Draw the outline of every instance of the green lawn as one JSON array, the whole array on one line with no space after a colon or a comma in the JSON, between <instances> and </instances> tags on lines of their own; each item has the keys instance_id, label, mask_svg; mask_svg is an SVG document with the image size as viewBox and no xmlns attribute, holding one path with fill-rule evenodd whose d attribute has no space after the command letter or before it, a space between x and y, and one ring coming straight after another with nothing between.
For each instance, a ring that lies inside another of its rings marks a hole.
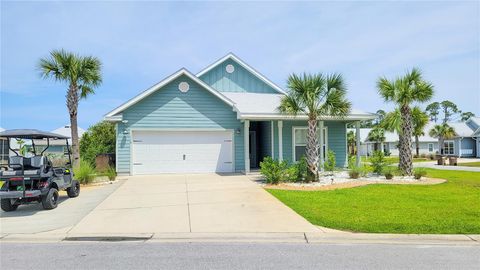
<instances>
[{"instance_id":1,"label":"green lawn","mask_svg":"<svg viewBox=\"0 0 480 270\"><path fill-rule=\"evenodd\" d=\"M428 168L428 177L448 179L446 183L428 186L410 185L397 185L377 184L354 188L325 191L302 191L268 190L273 195L314 224L331 228L361 232L390 233L455 234L459 233L480 234L480 173L476 172L436 170Z\"/></svg>"},{"instance_id":2,"label":"green lawn","mask_svg":"<svg viewBox=\"0 0 480 270\"><path fill-rule=\"evenodd\" d=\"M466 163L459 163L458 166L462 166L475 167L480 167L480 162L468 162Z\"/></svg>"},{"instance_id":3,"label":"green lawn","mask_svg":"<svg viewBox=\"0 0 480 270\"><path fill-rule=\"evenodd\" d=\"M385 157L385 160L390 163L398 163L399 161L399 157L397 156L389 156ZM422 162L433 161L427 158L413 158L413 162ZM370 162L370 157L362 157L361 161L362 160L364 162Z\"/></svg>"}]
</instances>

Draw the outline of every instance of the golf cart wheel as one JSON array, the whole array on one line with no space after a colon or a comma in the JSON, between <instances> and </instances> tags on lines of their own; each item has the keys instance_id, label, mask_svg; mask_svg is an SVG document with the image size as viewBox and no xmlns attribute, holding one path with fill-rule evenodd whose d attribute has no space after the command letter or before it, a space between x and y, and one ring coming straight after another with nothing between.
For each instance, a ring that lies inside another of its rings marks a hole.
<instances>
[{"instance_id":1,"label":"golf cart wheel","mask_svg":"<svg viewBox=\"0 0 480 270\"><path fill-rule=\"evenodd\" d=\"M57 189L53 188L51 188L46 195L42 197L42 204L44 209L53 209L57 207L59 194L58 193Z\"/></svg>"},{"instance_id":2,"label":"golf cart wheel","mask_svg":"<svg viewBox=\"0 0 480 270\"><path fill-rule=\"evenodd\" d=\"M1 199L1 209L6 212L14 211L18 208L18 204L13 204L11 199Z\"/></svg>"},{"instance_id":3,"label":"golf cart wheel","mask_svg":"<svg viewBox=\"0 0 480 270\"><path fill-rule=\"evenodd\" d=\"M72 183L71 187L70 187L66 189L67 193L67 195L71 198L78 197L80 193L80 184L77 180L73 180Z\"/></svg>"}]
</instances>

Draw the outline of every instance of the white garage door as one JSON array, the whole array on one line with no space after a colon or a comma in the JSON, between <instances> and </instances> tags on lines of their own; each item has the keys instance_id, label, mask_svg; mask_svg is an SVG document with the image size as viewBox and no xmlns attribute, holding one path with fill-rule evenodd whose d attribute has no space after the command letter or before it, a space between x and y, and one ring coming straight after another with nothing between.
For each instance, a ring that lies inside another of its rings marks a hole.
<instances>
[{"instance_id":1,"label":"white garage door","mask_svg":"<svg viewBox=\"0 0 480 270\"><path fill-rule=\"evenodd\" d=\"M133 170L133 174L181 173L225 172L233 172L233 150L232 131L133 131L133 144L132 148Z\"/></svg>"}]
</instances>

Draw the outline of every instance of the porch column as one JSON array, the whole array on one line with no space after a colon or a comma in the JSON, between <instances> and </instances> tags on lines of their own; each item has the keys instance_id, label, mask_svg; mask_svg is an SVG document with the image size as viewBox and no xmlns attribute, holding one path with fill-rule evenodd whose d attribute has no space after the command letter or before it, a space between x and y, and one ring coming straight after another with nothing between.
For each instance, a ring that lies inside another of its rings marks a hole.
<instances>
[{"instance_id":1,"label":"porch column","mask_svg":"<svg viewBox=\"0 0 480 270\"><path fill-rule=\"evenodd\" d=\"M464 138L460 137L459 142L459 153L458 151L459 154L458 155L460 159L462 152L462 145L461 147L462 139Z\"/></svg>"},{"instance_id":2,"label":"porch column","mask_svg":"<svg viewBox=\"0 0 480 270\"><path fill-rule=\"evenodd\" d=\"M271 156L273 160L274 158L274 152L275 154L274 147L274 121L271 121Z\"/></svg>"},{"instance_id":3,"label":"porch column","mask_svg":"<svg viewBox=\"0 0 480 270\"><path fill-rule=\"evenodd\" d=\"M249 120L244 120L244 149L245 167L245 174L251 173L250 172L250 168L249 143L249 129L250 125Z\"/></svg>"},{"instance_id":4,"label":"porch column","mask_svg":"<svg viewBox=\"0 0 480 270\"><path fill-rule=\"evenodd\" d=\"M356 166L360 166L360 157L361 159L360 152L360 121L356 121L355 123L356 133L356 146L357 150L356 157Z\"/></svg>"},{"instance_id":5,"label":"porch column","mask_svg":"<svg viewBox=\"0 0 480 270\"><path fill-rule=\"evenodd\" d=\"M282 121L278 121L278 138L279 150L278 148L279 154L279 161L282 161L283 159L283 135L282 133L283 123Z\"/></svg>"},{"instance_id":6,"label":"porch column","mask_svg":"<svg viewBox=\"0 0 480 270\"><path fill-rule=\"evenodd\" d=\"M318 124L318 128L320 133L319 144L320 148L319 149L319 155L320 171L323 171L324 159L324 150L323 146L325 138L324 139L324 134L323 130L324 126L324 122L323 121L319 121Z\"/></svg>"}]
</instances>

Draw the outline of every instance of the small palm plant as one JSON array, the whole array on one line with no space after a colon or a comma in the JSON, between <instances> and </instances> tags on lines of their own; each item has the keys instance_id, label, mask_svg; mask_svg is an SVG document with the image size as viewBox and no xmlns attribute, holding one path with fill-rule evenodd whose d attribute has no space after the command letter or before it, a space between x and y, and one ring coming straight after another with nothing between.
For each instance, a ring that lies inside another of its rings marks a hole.
<instances>
[{"instance_id":1,"label":"small palm plant","mask_svg":"<svg viewBox=\"0 0 480 270\"><path fill-rule=\"evenodd\" d=\"M429 135L434 138L438 138L440 153L442 156L444 153L444 140L446 139L450 139L454 137L455 137L456 133L453 127L452 127L445 123L445 124L436 125L429 131Z\"/></svg>"},{"instance_id":2,"label":"small palm plant","mask_svg":"<svg viewBox=\"0 0 480 270\"><path fill-rule=\"evenodd\" d=\"M67 52L62 49L52 51L49 58L40 59L39 66L41 73L44 78L52 78L56 81L65 82L68 84L66 99L66 103L70 117L71 129L72 145L73 167L79 166L80 160L78 131L77 120L79 100L87 98L87 96L94 93L94 88L98 87L102 82L101 75L101 61L95 57L89 56L83 57L73 53Z\"/></svg>"},{"instance_id":3,"label":"small palm plant","mask_svg":"<svg viewBox=\"0 0 480 270\"><path fill-rule=\"evenodd\" d=\"M346 98L346 86L342 77L340 74L322 75L324 74L305 74L301 75L291 74L288 79L288 85L289 93L281 99L281 103L278 109L281 113L297 116L296 115L300 114L308 116L308 129L307 136L306 155L309 172L306 179L310 181L318 179L319 157L319 144L317 134L317 122L324 116L331 116L343 118L350 112L351 104Z\"/></svg>"},{"instance_id":4,"label":"small palm plant","mask_svg":"<svg viewBox=\"0 0 480 270\"><path fill-rule=\"evenodd\" d=\"M399 136L399 155L400 157L399 168L402 174L412 175L413 165L411 148L413 131L412 114L411 103L420 102L420 103L429 101L433 95L433 85L423 79L421 72L416 67L402 77L392 80L383 77L378 80L377 85L378 92L386 102L393 102L398 106L401 117L401 126Z\"/></svg>"},{"instance_id":5,"label":"small palm plant","mask_svg":"<svg viewBox=\"0 0 480 270\"><path fill-rule=\"evenodd\" d=\"M377 150L383 151L383 149L380 149L380 147L381 143L385 142L386 138L385 137L385 133L384 129L378 126L377 126L370 131L367 137L367 140L371 142L374 142L374 151L379 151Z\"/></svg>"}]
</instances>

